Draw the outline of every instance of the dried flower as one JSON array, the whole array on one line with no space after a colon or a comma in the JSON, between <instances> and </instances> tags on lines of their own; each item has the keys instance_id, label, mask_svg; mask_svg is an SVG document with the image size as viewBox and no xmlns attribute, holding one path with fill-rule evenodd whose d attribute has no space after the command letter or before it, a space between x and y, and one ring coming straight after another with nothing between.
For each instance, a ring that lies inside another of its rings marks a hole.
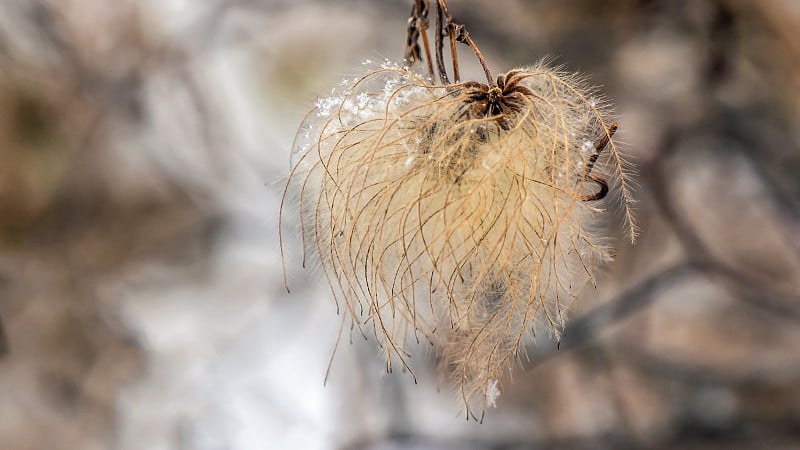
<instances>
[{"instance_id":1,"label":"dried flower","mask_svg":"<svg viewBox=\"0 0 800 450\"><path fill-rule=\"evenodd\" d=\"M593 201L606 197L609 177L616 179L630 221L623 166L611 137L617 126L610 124L608 105L575 77L549 67L545 62L511 71L486 84L473 81L438 84L417 69L386 64L354 80L348 80L328 97L319 99L297 134L288 190L297 194L304 247L314 251L346 319L366 335L375 335L385 354L388 371L396 361L409 369L407 346L427 339L440 354L444 372L461 393L469 415L493 405L500 392L498 384L532 336L537 321L545 323L556 337L562 331L568 304L593 277L593 268L609 255L594 223L600 210ZM609 164L598 164L598 158L607 146Z\"/></svg>"}]
</instances>

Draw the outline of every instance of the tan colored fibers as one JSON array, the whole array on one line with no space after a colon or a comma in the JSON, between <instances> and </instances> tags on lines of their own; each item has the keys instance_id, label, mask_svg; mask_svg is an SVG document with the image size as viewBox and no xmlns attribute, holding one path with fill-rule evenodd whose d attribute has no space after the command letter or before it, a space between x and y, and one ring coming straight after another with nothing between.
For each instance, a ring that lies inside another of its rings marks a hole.
<instances>
[{"instance_id":1,"label":"tan colored fibers","mask_svg":"<svg viewBox=\"0 0 800 450\"><path fill-rule=\"evenodd\" d=\"M506 73L494 88L474 82L438 86L409 69L386 65L344 85L328 97L319 99L297 134L288 191L297 197L304 248L314 253L331 286L345 318L366 335L374 335L385 354L388 371L398 362L408 368L409 344L430 340L441 359L444 373L461 394L471 417L496 401L499 382L532 337L535 325L544 323L558 337L564 325L566 309L592 275L597 263L609 256L597 231L598 202L588 201L600 186L591 176L611 178L629 219L630 213L622 164L612 141L596 165L597 142L610 139L607 106L575 79L542 64Z\"/></svg>"}]
</instances>

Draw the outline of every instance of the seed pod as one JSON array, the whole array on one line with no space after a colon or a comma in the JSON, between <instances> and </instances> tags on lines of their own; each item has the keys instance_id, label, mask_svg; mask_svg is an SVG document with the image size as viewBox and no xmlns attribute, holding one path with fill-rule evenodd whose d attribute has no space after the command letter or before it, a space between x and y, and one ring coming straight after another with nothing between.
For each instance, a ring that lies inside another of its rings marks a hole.
<instances>
[{"instance_id":1,"label":"seed pod","mask_svg":"<svg viewBox=\"0 0 800 450\"><path fill-rule=\"evenodd\" d=\"M576 79L542 64L511 71L498 78L495 87L473 81L439 86L408 68L386 65L342 86L329 97L319 99L297 134L288 189L297 195L304 247L314 252L347 319L364 333L374 335L385 353L388 371L395 360L408 367L408 344L429 340L440 355L442 370L462 395L470 415L493 404L499 392L498 383L542 323L557 337L563 329L567 307L592 276L595 266L609 256L595 224L599 210L594 203L607 194L606 178L615 174L620 193L626 195L622 166L612 141L608 107ZM609 163L596 161L604 146Z\"/></svg>"}]
</instances>

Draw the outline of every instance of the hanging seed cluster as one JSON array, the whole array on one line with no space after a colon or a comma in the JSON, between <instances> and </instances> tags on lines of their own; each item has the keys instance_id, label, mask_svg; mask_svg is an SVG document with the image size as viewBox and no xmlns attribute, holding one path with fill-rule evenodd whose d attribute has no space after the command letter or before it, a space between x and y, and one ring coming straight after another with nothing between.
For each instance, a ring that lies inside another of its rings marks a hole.
<instances>
[{"instance_id":1,"label":"hanging seed cluster","mask_svg":"<svg viewBox=\"0 0 800 450\"><path fill-rule=\"evenodd\" d=\"M322 268L350 329L376 338L385 355L388 370L398 363L411 371L408 348L420 342L430 342L439 356L443 372L463 398L470 416L494 405L502 379L542 325L558 337L564 326L567 307L592 278L595 266L610 255L595 225L611 180L617 197L621 193L626 214L630 214L622 165L613 142L608 106L579 80L542 64L511 71L486 84L473 81L441 84L415 69L386 63L356 79L346 81L328 97L319 98L296 135L288 190L298 203L304 248Z\"/></svg>"}]
</instances>

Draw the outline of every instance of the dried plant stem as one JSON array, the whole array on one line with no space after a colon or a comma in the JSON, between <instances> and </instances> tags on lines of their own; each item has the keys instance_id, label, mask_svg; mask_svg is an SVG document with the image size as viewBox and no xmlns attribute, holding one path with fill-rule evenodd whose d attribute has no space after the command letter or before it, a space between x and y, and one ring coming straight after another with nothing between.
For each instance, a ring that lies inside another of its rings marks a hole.
<instances>
[{"instance_id":1,"label":"dried plant stem","mask_svg":"<svg viewBox=\"0 0 800 450\"><path fill-rule=\"evenodd\" d=\"M486 77L488 85L493 87L497 85L485 59L481 52L466 30L464 25L456 22L449 14L447 17L448 27L451 31L451 35L455 35L455 40L469 46L475 55L482 67ZM444 0L439 1L444 2Z\"/></svg>"},{"instance_id":2,"label":"dried plant stem","mask_svg":"<svg viewBox=\"0 0 800 450\"><path fill-rule=\"evenodd\" d=\"M464 25L456 21L450 13L445 0L437 0L434 46L438 78L442 84L450 84L444 59L444 44L443 39L445 32L449 39L454 82L458 83L461 81L456 42L462 43L470 47L484 70L488 85L492 87L497 86L485 58L466 30ZM429 75L433 78L434 72L427 34L429 5L428 0L415 0L410 17L408 21L405 58L407 62L412 63L422 59L418 41L420 37L422 38Z\"/></svg>"},{"instance_id":3,"label":"dried plant stem","mask_svg":"<svg viewBox=\"0 0 800 450\"><path fill-rule=\"evenodd\" d=\"M446 84L450 84L449 77L448 77L444 61L443 52L443 43L442 39L443 35L443 1L437 1L437 12L435 32L435 51L439 78L441 83Z\"/></svg>"},{"instance_id":4,"label":"dried plant stem","mask_svg":"<svg viewBox=\"0 0 800 450\"><path fill-rule=\"evenodd\" d=\"M420 60L421 59L420 48L418 41L421 36L422 39L429 76L433 77L433 68L429 42L427 34L428 22L427 16L429 9L429 5L428 0L415 0L408 22L407 31L407 41L406 50L404 58L410 64Z\"/></svg>"},{"instance_id":5,"label":"dried plant stem","mask_svg":"<svg viewBox=\"0 0 800 450\"><path fill-rule=\"evenodd\" d=\"M432 61L429 43L427 33L427 19L423 22L424 26L421 30L421 35L423 43L428 70L429 75L433 78L433 70Z\"/></svg>"},{"instance_id":6,"label":"dried plant stem","mask_svg":"<svg viewBox=\"0 0 800 450\"><path fill-rule=\"evenodd\" d=\"M456 36L452 26L448 26L447 29L449 37L451 54L452 63L455 83L459 83L461 81L460 77L460 73L458 61L458 56L456 46Z\"/></svg>"}]
</instances>

